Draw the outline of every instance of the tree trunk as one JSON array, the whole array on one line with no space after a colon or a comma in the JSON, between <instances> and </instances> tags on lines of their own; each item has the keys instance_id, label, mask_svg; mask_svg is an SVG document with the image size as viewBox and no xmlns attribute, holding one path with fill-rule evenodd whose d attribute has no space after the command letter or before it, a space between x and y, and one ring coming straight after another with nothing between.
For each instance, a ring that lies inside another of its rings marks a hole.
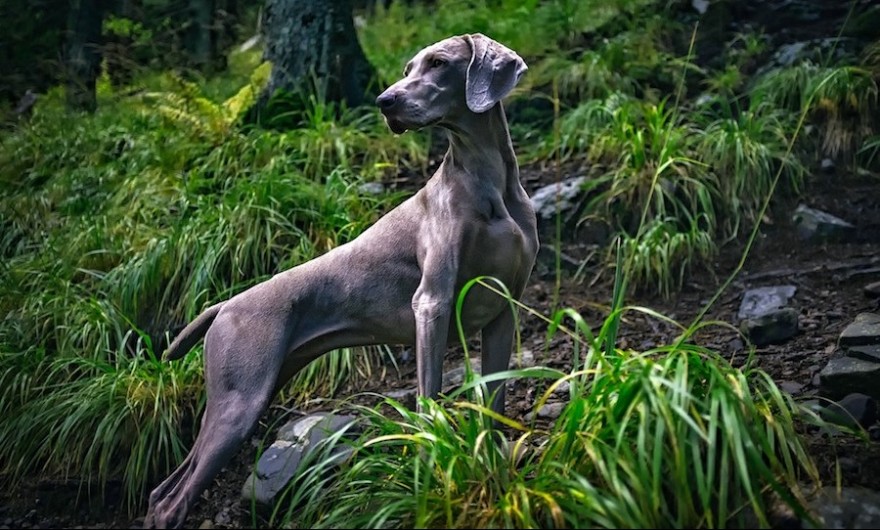
<instances>
[{"instance_id":1,"label":"tree trunk","mask_svg":"<svg viewBox=\"0 0 880 530\"><path fill-rule=\"evenodd\" d=\"M96 81L100 71L101 55L101 34L105 3L100 0L71 0L68 24L68 34L66 55L67 85L66 96L68 108L93 112L96 107Z\"/></svg>"},{"instance_id":2,"label":"tree trunk","mask_svg":"<svg viewBox=\"0 0 880 530\"><path fill-rule=\"evenodd\" d=\"M185 37L185 46L190 64L194 67L203 70L209 68L212 63L213 53L213 28L215 8L214 0L188 0L188 9L190 18Z\"/></svg>"},{"instance_id":3,"label":"tree trunk","mask_svg":"<svg viewBox=\"0 0 880 530\"><path fill-rule=\"evenodd\" d=\"M133 34L121 34L110 32L103 36L104 40L103 53L105 60L105 68L110 81L114 88L123 87L131 83L134 74L135 60L132 54ZM118 0L111 14L129 20L137 21L135 0Z\"/></svg>"},{"instance_id":4,"label":"tree trunk","mask_svg":"<svg viewBox=\"0 0 880 530\"><path fill-rule=\"evenodd\" d=\"M270 80L257 106L258 110L264 109L272 95L281 90L300 96L316 93L321 101L343 102L350 107L358 106L375 95L375 70L366 58L360 46L354 26L351 0L267 0L263 26L265 34L264 58L273 64Z\"/></svg>"}]
</instances>

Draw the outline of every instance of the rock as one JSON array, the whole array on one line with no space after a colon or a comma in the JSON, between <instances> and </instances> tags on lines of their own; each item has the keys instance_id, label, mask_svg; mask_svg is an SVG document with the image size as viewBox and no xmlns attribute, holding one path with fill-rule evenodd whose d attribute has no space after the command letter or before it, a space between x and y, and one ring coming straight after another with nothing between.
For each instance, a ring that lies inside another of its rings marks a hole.
<instances>
[{"instance_id":1,"label":"rock","mask_svg":"<svg viewBox=\"0 0 880 530\"><path fill-rule=\"evenodd\" d=\"M232 522L232 518L229 513L229 509L224 509L217 513L214 519L214 523L218 525L227 526Z\"/></svg>"},{"instance_id":2,"label":"rock","mask_svg":"<svg viewBox=\"0 0 880 530\"><path fill-rule=\"evenodd\" d=\"M820 528L837 529L859 529L880 528L880 491L873 490L861 487L841 487L839 494L834 486L825 486L814 497L809 500L809 505L818 517ZM815 528L807 521L803 521L803 528Z\"/></svg>"},{"instance_id":3,"label":"rock","mask_svg":"<svg viewBox=\"0 0 880 530\"><path fill-rule=\"evenodd\" d=\"M564 402L554 402L552 403L547 403L537 411L537 417L544 419L553 420L559 417L567 404ZM531 411L524 416L524 420L528 422L532 421L536 415L534 411Z\"/></svg>"},{"instance_id":4,"label":"rock","mask_svg":"<svg viewBox=\"0 0 880 530\"><path fill-rule=\"evenodd\" d=\"M752 343L759 347L783 341L795 335L798 331L798 313L795 309L786 307L778 310L772 311L756 318L748 318L741 322L740 329Z\"/></svg>"},{"instance_id":5,"label":"rock","mask_svg":"<svg viewBox=\"0 0 880 530\"><path fill-rule=\"evenodd\" d=\"M586 176L579 176L566 179L557 184L551 184L540 188L533 193L531 197L531 201L534 209L539 219L546 220L551 220L558 214L571 214L571 210L575 207L577 198L579 197L583 184L586 180Z\"/></svg>"},{"instance_id":6,"label":"rock","mask_svg":"<svg viewBox=\"0 0 880 530\"><path fill-rule=\"evenodd\" d=\"M878 410L877 401L873 398L867 395L860 393L851 393L838 402L833 402L820 411L820 416L827 421L841 425L853 428L859 425L867 429L876 423L878 418Z\"/></svg>"},{"instance_id":7,"label":"rock","mask_svg":"<svg viewBox=\"0 0 880 530\"><path fill-rule=\"evenodd\" d=\"M554 419L558 418L568 403L563 402L556 402L554 403L548 403L543 406L538 412L538 417L546 419Z\"/></svg>"},{"instance_id":8,"label":"rock","mask_svg":"<svg viewBox=\"0 0 880 530\"><path fill-rule=\"evenodd\" d=\"M691 4L694 9L700 14L705 14L710 4L709 0L692 0Z\"/></svg>"},{"instance_id":9,"label":"rock","mask_svg":"<svg viewBox=\"0 0 880 530\"><path fill-rule=\"evenodd\" d=\"M819 64L829 61L831 55L838 59L852 52L852 48L857 45L854 39L827 37L787 43L779 46L772 56L768 63L759 68L755 75L761 75L772 69L789 66L807 61ZM793 20L812 23L817 17L822 16L815 5L806 9L801 13L791 19L792 11L787 9L785 15L779 14L790 19L789 23L798 23Z\"/></svg>"},{"instance_id":10,"label":"rock","mask_svg":"<svg viewBox=\"0 0 880 530\"><path fill-rule=\"evenodd\" d=\"M798 288L792 285L784 285L782 286L776 286L762 287L748 290L744 295L738 311L737 315L740 320L759 317L776 310L786 307Z\"/></svg>"},{"instance_id":11,"label":"rock","mask_svg":"<svg viewBox=\"0 0 880 530\"><path fill-rule=\"evenodd\" d=\"M417 387L411 387L385 392L384 395L401 403L410 409L414 409L417 401L418 390ZM451 369L443 374L443 382L442 386L444 391L448 391L459 386L464 382L465 368L463 364L462 365ZM534 366L536 363L533 351L528 349L523 349L519 352L514 352L511 357L510 362L511 369L524 368ZM481 373L481 362L479 358L472 358L471 363L472 369L478 377Z\"/></svg>"},{"instance_id":12,"label":"rock","mask_svg":"<svg viewBox=\"0 0 880 530\"><path fill-rule=\"evenodd\" d=\"M796 210L792 218L800 238L809 241L842 241L853 235L856 227L850 223L828 213L801 205Z\"/></svg>"},{"instance_id":13,"label":"rock","mask_svg":"<svg viewBox=\"0 0 880 530\"><path fill-rule=\"evenodd\" d=\"M358 192L365 195L382 195L385 191L385 186L380 182L366 182L358 185Z\"/></svg>"},{"instance_id":14,"label":"rock","mask_svg":"<svg viewBox=\"0 0 880 530\"><path fill-rule=\"evenodd\" d=\"M464 381L466 370L465 366L459 366L444 373L443 376L442 385L444 390L454 387L460 386ZM472 371L478 376L480 373L480 363L472 359L471 362Z\"/></svg>"},{"instance_id":15,"label":"rock","mask_svg":"<svg viewBox=\"0 0 880 530\"><path fill-rule=\"evenodd\" d=\"M34 106L38 98L36 93L31 89L27 89L24 95L20 99L14 111L15 114L19 116L29 116L32 112Z\"/></svg>"},{"instance_id":16,"label":"rock","mask_svg":"<svg viewBox=\"0 0 880 530\"><path fill-rule=\"evenodd\" d=\"M880 315L872 313L860 313L851 324L844 329L839 338L839 346L847 347L880 344Z\"/></svg>"},{"instance_id":17,"label":"rock","mask_svg":"<svg viewBox=\"0 0 880 530\"><path fill-rule=\"evenodd\" d=\"M199 530L207 530L212 529L215 527L213 522L209 519L206 519L202 521L202 522L199 526Z\"/></svg>"},{"instance_id":18,"label":"rock","mask_svg":"<svg viewBox=\"0 0 880 530\"><path fill-rule=\"evenodd\" d=\"M877 363L880 363L880 345L866 345L864 346L854 346L849 348L846 352L846 356L860 359Z\"/></svg>"},{"instance_id":19,"label":"rock","mask_svg":"<svg viewBox=\"0 0 880 530\"><path fill-rule=\"evenodd\" d=\"M416 399L418 392L417 387L413 387L409 388L405 388L383 393L387 397L393 399L403 404L409 408L414 408L416 403Z\"/></svg>"},{"instance_id":20,"label":"rock","mask_svg":"<svg viewBox=\"0 0 880 530\"><path fill-rule=\"evenodd\" d=\"M834 399L838 399L855 392L867 394L876 399L880 399L880 363L871 362L851 357L840 357L830 361L820 373L820 381L819 390L822 395Z\"/></svg>"},{"instance_id":21,"label":"rock","mask_svg":"<svg viewBox=\"0 0 880 530\"><path fill-rule=\"evenodd\" d=\"M785 380L779 383L779 387L784 391L789 394L795 395L799 393L803 389L804 385L793 381Z\"/></svg>"},{"instance_id":22,"label":"rock","mask_svg":"<svg viewBox=\"0 0 880 530\"><path fill-rule=\"evenodd\" d=\"M780 46L780 47L775 54L773 59L779 66L789 66L801 57L804 49L808 46L806 42L796 42Z\"/></svg>"},{"instance_id":23,"label":"rock","mask_svg":"<svg viewBox=\"0 0 880 530\"><path fill-rule=\"evenodd\" d=\"M353 416L318 413L288 422L279 431L277 440L263 453L256 466L256 470L249 476L242 488L242 498L249 503L253 499L260 504L270 504L275 497L297 473L301 460L321 442L329 436L347 427L352 434L358 431L349 427L356 421ZM333 453L339 463L351 455L352 451L350 447L341 444L333 449Z\"/></svg>"},{"instance_id":24,"label":"rock","mask_svg":"<svg viewBox=\"0 0 880 530\"><path fill-rule=\"evenodd\" d=\"M880 281L874 282L865 286L864 289L864 293L867 297L872 298L880 298Z\"/></svg>"},{"instance_id":25,"label":"rock","mask_svg":"<svg viewBox=\"0 0 880 530\"><path fill-rule=\"evenodd\" d=\"M514 352L511 356L510 364L511 368L516 369L531 367L535 366L536 362L533 351L529 349L523 349L518 352Z\"/></svg>"},{"instance_id":26,"label":"rock","mask_svg":"<svg viewBox=\"0 0 880 530\"><path fill-rule=\"evenodd\" d=\"M825 158L821 160L820 169L826 173L831 173L835 170L835 165L833 161L829 158Z\"/></svg>"},{"instance_id":27,"label":"rock","mask_svg":"<svg viewBox=\"0 0 880 530\"><path fill-rule=\"evenodd\" d=\"M553 394L557 396L562 396L566 395L570 393L571 384L569 381L565 381L562 383L553 390Z\"/></svg>"}]
</instances>

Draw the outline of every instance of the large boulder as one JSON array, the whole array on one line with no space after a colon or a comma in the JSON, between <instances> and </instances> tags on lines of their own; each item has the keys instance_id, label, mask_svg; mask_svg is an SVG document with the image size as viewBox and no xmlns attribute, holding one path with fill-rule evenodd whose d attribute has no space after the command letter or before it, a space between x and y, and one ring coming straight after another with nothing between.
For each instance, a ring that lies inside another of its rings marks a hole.
<instances>
[{"instance_id":1,"label":"large boulder","mask_svg":"<svg viewBox=\"0 0 880 530\"><path fill-rule=\"evenodd\" d=\"M308 454L316 448L321 442L339 431L344 429L353 434L358 432L355 416L339 415L328 413L316 413L289 422L280 429L276 440L261 456L254 470L242 486L242 497L249 503L252 499L263 505L271 504L275 498L287 485L298 472L301 464ZM332 453L339 463L344 462L354 451L349 445L340 444L333 448Z\"/></svg>"}]
</instances>

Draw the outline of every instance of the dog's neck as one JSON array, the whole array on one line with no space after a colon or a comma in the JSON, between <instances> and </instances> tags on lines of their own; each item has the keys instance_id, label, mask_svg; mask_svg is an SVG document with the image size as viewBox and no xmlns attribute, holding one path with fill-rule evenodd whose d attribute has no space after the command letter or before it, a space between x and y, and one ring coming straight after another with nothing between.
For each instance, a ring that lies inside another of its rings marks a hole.
<instances>
[{"instance_id":1,"label":"dog's neck","mask_svg":"<svg viewBox=\"0 0 880 530\"><path fill-rule=\"evenodd\" d=\"M518 166L510 137L505 113L500 102L482 114L468 113L465 119L457 120L454 127L447 126L449 147L444 158L444 165L451 165L478 179L483 184L493 187L506 196L511 186L520 186Z\"/></svg>"}]
</instances>

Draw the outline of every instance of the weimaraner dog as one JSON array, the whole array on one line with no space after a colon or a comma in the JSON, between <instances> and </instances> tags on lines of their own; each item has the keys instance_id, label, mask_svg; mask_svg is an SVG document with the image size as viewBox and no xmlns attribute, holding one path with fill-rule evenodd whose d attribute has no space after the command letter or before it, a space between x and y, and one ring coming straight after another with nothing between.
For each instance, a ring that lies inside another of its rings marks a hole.
<instances>
[{"instance_id":1,"label":"weimaraner dog","mask_svg":"<svg viewBox=\"0 0 880 530\"><path fill-rule=\"evenodd\" d=\"M421 50L406 66L404 76L376 99L390 129L396 134L433 125L447 129L450 145L442 163L425 187L376 222L355 240L284 272L204 311L179 334L166 352L166 359L180 359L204 335L207 402L198 438L184 462L150 494L146 527L181 527L191 506L252 432L278 390L309 362L329 351L342 347L384 344L415 344L419 395L436 397L440 391L444 353L458 336L453 315L456 297L463 284L480 275L491 276L503 282L517 299L522 294L536 258L538 243L535 213L519 179L519 171L500 100L511 91L528 67L516 53L480 33L449 38ZM507 300L478 285L467 294L461 319L468 335L480 330L483 374L507 370L513 344L514 318ZM492 408L504 410L504 385L496 382L488 391L498 390Z\"/></svg>"}]
</instances>

